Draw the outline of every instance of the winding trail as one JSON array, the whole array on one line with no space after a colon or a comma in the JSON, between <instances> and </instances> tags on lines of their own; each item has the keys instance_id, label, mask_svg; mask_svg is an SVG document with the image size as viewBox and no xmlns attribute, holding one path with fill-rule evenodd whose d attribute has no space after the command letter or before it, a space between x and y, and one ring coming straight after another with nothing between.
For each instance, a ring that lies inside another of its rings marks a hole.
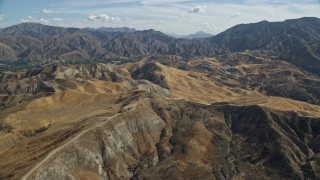
<instances>
[{"instance_id":1,"label":"winding trail","mask_svg":"<svg viewBox=\"0 0 320 180\"><path fill-rule=\"evenodd\" d=\"M23 180L27 180L29 176L33 173L40 167L44 164L53 156L61 150L75 141L84 134L92 130L93 129L98 127L104 124L106 120L109 120L114 118L120 114L121 113L118 113L112 116L108 117L107 118L107 119L100 123L81 132L71 139L61 146L53 150L48 154L47 155L42 161L38 163L26 174L20 179Z\"/></svg>"}]
</instances>

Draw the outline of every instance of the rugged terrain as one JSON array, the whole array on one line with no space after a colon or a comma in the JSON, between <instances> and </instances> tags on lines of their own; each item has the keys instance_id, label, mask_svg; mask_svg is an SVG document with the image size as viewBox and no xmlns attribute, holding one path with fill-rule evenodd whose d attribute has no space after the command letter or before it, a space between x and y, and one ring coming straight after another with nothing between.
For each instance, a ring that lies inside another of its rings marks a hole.
<instances>
[{"instance_id":1,"label":"rugged terrain","mask_svg":"<svg viewBox=\"0 0 320 180\"><path fill-rule=\"evenodd\" d=\"M285 66L298 80L308 77L311 82L318 84L318 78L301 74L301 70L284 63L279 66L272 66L273 61L265 59L249 61L251 54L234 54L230 57L222 56L216 59L206 58L193 60L184 65L185 69L174 68L175 63L171 63L171 67L149 60L119 65L110 64L55 66L32 70L24 73L1 73L1 94L0 169L0 179L66 179L70 178L83 179L168 179L245 179L249 178L268 179L275 178L279 179L306 178L312 179L320 175L319 169L320 165L319 152L320 106L288 99L286 95L268 96L260 92L268 78L276 79L263 68L268 65L269 69L280 73ZM250 84L238 85L243 81L251 82L245 78L254 79L263 74L266 79L251 87ZM239 72L244 79L237 79Z\"/></svg>"},{"instance_id":2,"label":"rugged terrain","mask_svg":"<svg viewBox=\"0 0 320 180\"><path fill-rule=\"evenodd\" d=\"M216 36L199 40L177 39L153 30L141 31L126 28L112 29L105 28L91 29L61 28L28 23L2 29L0 33L0 57L13 66L22 62L28 70L19 72L0 72L0 179L264 179L320 179L320 109L319 44L320 34L318 18L304 18L274 23L264 22L236 26ZM47 66L36 68L38 62L50 61ZM101 60L113 63L93 63ZM67 64L71 61L75 61L80 64ZM81 64L85 58L88 65Z\"/></svg>"}]
</instances>

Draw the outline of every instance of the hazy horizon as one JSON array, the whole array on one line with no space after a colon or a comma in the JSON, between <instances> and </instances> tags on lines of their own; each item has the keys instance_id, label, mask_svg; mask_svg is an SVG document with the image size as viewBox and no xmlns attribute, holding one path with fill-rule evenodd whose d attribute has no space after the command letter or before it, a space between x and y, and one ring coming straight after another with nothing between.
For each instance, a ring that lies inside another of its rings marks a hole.
<instances>
[{"instance_id":1,"label":"hazy horizon","mask_svg":"<svg viewBox=\"0 0 320 180\"><path fill-rule=\"evenodd\" d=\"M95 28L104 27L125 27L134 28L138 30L153 29L169 34L172 33L179 35L183 35L192 34L201 31L213 34L217 34L235 25L240 24L254 23L266 20L271 22L304 17L320 17L320 0L307 0L303 1L293 0L284 2L276 0L262 0L258 1L246 0L230 0L226 1L210 0L199 1L193 0L135 0L112 0L106 1L100 0L96 0L88 2L83 0L58 0L54 2L39 0L21 1L23 0L0 0L0 28L7 27L25 22L32 22L55 26L84 28L87 27Z\"/></svg>"}]
</instances>

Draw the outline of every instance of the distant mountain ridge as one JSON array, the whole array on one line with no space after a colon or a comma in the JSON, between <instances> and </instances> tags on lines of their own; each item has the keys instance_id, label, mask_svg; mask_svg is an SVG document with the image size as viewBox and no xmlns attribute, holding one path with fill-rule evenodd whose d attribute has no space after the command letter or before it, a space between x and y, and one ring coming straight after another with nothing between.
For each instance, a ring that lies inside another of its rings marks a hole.
<instances>
[{"instance_id":1,"label":"distant mountain ridge","mask_svg":"<svg viewBox=\"0 0 320 180\"><path fill-rule=\"evenodd\" d=\"M189 59L196 56L214 56L233 52L254 51L272 59L284 60L296 66L316 74L320 74L320 19L309 17L304 18L288 20L281 22L269 22L265 21L249 24L243 24L237 25L217 35L208 38L196 39L177 39L155 30L134 31L134 29L121 28L119 29L110 29L106 28L96 29L63 28L31 23L25 23L5 28L0 33L0 59L32 59L43 60L47 59L58 60L103 59L107 59L121 57L147 57L155 55L176 55Z\"/></svg>"},{"instance_id":2,"label":"distant mountain ridge","mask_svg":"<svg viewBox=\"0 0 320 180\"><path fill-rule=\"evenodd\" d=\"M177 38L181 38L192 39L196 39L205 38L212 37L213 35L209 33L203 31L199 31L193 34L185 35L179 35L172 33L166 33L170 36Z\"/></svg>"},{"instance_id":3,"label":"distant mountain ridge","mask_svg":"<svg viewBox=\"0 0 320 180\"><path fill-rule=\"evenodd\" d=\"M193 34L190 34L184 37L185 38L190 39L194 39L207 38L213 36L212 34L202 31L199 31Z\"/></svg>"}]
</instances>

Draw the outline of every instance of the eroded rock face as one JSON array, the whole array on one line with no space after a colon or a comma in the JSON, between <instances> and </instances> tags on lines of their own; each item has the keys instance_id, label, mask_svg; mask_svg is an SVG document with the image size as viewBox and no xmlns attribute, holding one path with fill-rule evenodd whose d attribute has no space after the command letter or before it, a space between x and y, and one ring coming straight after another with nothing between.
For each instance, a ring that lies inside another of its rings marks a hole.
<instances>
[{"instance_id":1,"label":"eroded rock face","mask_svg":"<svg viewBox=\"0 0 320 180\"><path fill-rule=\"evenodd\" d=\"M54 179L77 178L83 179L90 178L91 175L105 179L109 178L116 179L127 179L133 176L135 168L139 166L148 167L156 165L158 160L156 145L160 138L161 131L165 124L161 118L149 108L142 105L142 107L137 107L134 111L130 111L120 114L112 119L106 118L104 123L87 131L77 138L73 139L71 143L52 156L53 157L42 165L33 175L33 179ZM143 107L144 111L140 111ZM147 112L148 116L144 116Z\"/></svg>"},{"instance_id":2,"label":"eroded rock face","mask_svg":"<svg viewBox=\"0 0 320 180\"><path fill-rule=\"evenodd\" d=\"M57 179L76 178L85 179L91 177L103 179L187 179L215 179L254 178L271 179L314 178L320 175L318 171L319 163L318 140L319 136L320 118L302 117L292 112L280 112L257 106L203 105L187 102L157 98L155 99L144 99L123 108L123 113L111 118L106 117L104 122L89 129L77 136L49 158L41 162L41 166L33 171L29 178L36 179Z\"/></svg>"}]
</instances>

